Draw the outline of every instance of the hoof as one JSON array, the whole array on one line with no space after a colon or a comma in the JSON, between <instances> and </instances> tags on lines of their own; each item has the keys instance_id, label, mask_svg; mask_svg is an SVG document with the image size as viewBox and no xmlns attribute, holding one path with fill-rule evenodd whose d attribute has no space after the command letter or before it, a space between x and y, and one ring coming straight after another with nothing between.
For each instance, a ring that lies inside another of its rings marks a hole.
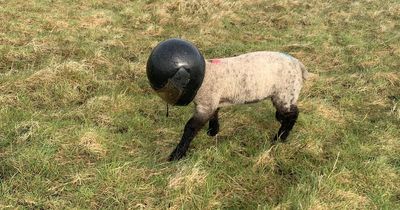
<instances>
[{"instance_id":1,"label":"hoof","mask_svg":"<svg viewBox=\"0 0 400 210\"><path fill-rule=\"evenodd\" d=\"M219 131L219 129L210 129L207 131L207 135L212 137L217 135Z\"/></svg>"},{"instance_id":2,"label":"hoof","mask_svg":"<svg viewBox=\"0 0 400 210\"><path fill-rule=\"evenodd\" d=\"M285 143L287 139L288 138L282 138L282 136L278 136L278 134L276 134L272 140L272 144L274 144L278 142L280 142Z\"/></svg>"},{"instance_id":3,"label":"hoof","mask_svg":"<svg viewBox=\"0 0 400 210\"><path fill-rule=\"evenodd\" d=\"M178 151L180 150L175 149L170 155L168 159L168 161L174 161L179 160L186 155L186 152Z\"/></svg>"}]
</instances>

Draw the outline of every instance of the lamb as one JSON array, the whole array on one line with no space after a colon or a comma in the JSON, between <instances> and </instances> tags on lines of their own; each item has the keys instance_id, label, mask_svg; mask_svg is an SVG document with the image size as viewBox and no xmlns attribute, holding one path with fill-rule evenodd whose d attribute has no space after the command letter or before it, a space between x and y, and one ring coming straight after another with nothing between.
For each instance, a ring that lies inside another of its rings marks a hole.
<instances>
[{"instance_id":1,"label":"lamb","mask_svg":"<svg viewBox=\"0 0 400 210\"><path fill-rule=\"evenodd\" d=\"M297 119L299 112L296 104L301 90L303 81L307 78L307 73L306 69L302 63L296 59L286 54L275 52L267 52L263 51L244 54L240 56L206 61L206 67L204 80L194 99L195 107L195 112L191 119L186 124L182 138L179 144L170 156L170 160L178 160L184 156L191 142L201 128L209 121L208 135L215 136L219 130L218 110L222 107L237 104L244 104L257 102L270 97L276 110L276 118L282 125L273 140L286 140Z\"/></svg>"},{"instance_id":2,"label":"lamb","mask_svg":"<svg viewBox=\"0 0 400 210\"><path fill-rule=\"evenodd\" d=\"M280 140L285 141L296 122L299 112L297 106L297 102L303 82L307 77L307 71L304 65L294 57L280 52L259 51L240 55L236 57L231 57L218 59L204 60L205 66L204 78L198 90L194 94L195 113L185 125L183 134L179 143L169 157L169 161L178 160L185 156L191 142L202 127L208 122L209 126L207 133L210 136L215 136L219 131L219 124L218 113L221 107L240 104L254 103L265 99L270 98L276 110L276 119L280 122L281 126L278 132L274 137L274 141ZM180 76L174 76L172 80L176 87L184 87L191 79ZM179 59L174 63L178 63L183 59ZM198 59L204 59L201 55ZM179 75L185 75L180 72Z\"/></svg>"}]
</instances>

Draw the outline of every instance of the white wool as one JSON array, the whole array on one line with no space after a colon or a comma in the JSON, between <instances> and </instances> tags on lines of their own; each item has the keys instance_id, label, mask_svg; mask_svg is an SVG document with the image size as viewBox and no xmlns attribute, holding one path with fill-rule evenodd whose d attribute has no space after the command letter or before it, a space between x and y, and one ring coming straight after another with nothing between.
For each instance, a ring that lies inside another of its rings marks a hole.
<instances>
[{"instance_id":1,"label":"white wool","mask_svg":"<svg viewBox=\"0 0 400 210\"><path fill-rule=\"evenodd\" d=\"M197 116L206 118L210 116L217 108L230 105L256 102L267 98L271 98L274 105L280 111L285 112L290 110L291 105L296 105L303 81L307 76L307 72L303 64L295 58L283 53L262 51L243 54L236 57L206 60L206 66L205 75L202 86L200 87L194 100Z\"/></svg>"}]
</instances>

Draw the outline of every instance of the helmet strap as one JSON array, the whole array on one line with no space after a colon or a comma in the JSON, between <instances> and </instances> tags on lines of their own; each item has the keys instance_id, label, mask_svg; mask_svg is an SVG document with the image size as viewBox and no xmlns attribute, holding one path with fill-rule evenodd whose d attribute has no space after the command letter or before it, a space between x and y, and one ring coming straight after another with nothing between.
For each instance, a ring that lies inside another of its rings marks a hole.
<instances>
[{"instance_id":1,"label":"helmet strap","mask_svg":"<svg viewBox=\"0 0 400 210\"><path fill-rule=\"evenodd\" d=\"M168 103L166 103L167 107L166 105L166 117L169 117L169 107Z\"/></svg>"}]
</instances>

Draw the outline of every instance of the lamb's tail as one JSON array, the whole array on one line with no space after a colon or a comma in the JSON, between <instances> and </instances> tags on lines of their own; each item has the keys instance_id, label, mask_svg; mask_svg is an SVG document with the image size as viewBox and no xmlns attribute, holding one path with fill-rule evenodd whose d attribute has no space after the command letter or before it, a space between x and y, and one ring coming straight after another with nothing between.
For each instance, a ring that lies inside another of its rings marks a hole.
<instances>
[{"instance_id":1,"label":"lamb's tail","mask_svg":"<svg viewBox=\"0 0 400 210\"><path fill-rule=\"evenodd\" d=\"M309 74L306 68L303 63L302 64L299 60L299 64L302 71L302 76L303 80L307 80L309 78Z\"/></svg>"}]
</instances>

